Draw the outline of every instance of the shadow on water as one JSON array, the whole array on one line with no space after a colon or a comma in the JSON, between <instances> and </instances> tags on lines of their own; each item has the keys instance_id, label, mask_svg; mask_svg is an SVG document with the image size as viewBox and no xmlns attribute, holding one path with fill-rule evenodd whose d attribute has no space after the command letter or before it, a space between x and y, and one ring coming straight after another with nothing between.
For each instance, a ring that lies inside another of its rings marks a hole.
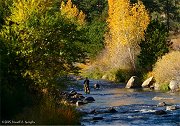
<instances>
[{"instance_id":1,"label":"shadow on water","mask_svg":"<svg viewBox=\"0 0 180 126\"><path fill-rule=\"evenodd\" d=\"M165 102L170 105L175 105L179 107L180 105L180 94L178 93L165 93L152 91L148 89L128 89L122 88L125 86L120 85L112 86L108 87L108 83L107 85L102 85L101 89L97 90L91 88L91 94L86 95L83 91L79 92L88 97L91 96L92 98L93 96L96 101L79 107L78 109L81 111L86 113L83 117L81 123L83 125L115 125L132 126L134 125L147 126L151 125L156 126L179 126L180 124L180 109L175 110L171 111L167 111L167 114L161 115L157 115L156 116L155 111L159 110L163 110L166 111L166 107L157 107L157 104L161 102ZM116 108L114 109L118 111L115 113L104 113L103 110L104 109L106 110L111 107ZM97 111L93 114L92 111ZM160 98L158 99L153 99L155 98ZM92 83L91 86L92 88Z\"/></svg>"}]
</instances>

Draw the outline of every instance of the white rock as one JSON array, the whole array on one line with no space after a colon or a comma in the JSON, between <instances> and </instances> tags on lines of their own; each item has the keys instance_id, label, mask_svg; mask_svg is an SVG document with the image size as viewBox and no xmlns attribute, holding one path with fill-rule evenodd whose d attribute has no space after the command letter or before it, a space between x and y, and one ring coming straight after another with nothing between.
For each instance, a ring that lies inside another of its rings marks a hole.
<instances>
[{"instance_id":1,"label":"white rock","mask_svg":"<svg viewBox=\"0 0 180 126\"><path fill-rule=\"evenodd\" d=\"M152 85L153 81L154 76L153 78L153 76L147 79L143 82L142 87L150 87Z\"/></svg>"}]
</instances>

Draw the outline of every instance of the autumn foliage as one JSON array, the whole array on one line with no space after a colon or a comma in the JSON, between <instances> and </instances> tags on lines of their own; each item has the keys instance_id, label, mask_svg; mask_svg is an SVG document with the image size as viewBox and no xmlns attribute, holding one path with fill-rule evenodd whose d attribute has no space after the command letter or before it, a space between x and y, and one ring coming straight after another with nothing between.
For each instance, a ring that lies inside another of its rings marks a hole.
<instances>
[{"instance_id":1,"label":"autumn foliage","mask_svg":"<svg viewBox=\"0 0 180 126\"><path fill-rule=\"evenodd\" d=\"M108 12L109 15L107 19L108 28L108 32L105 35L105 48L99 56L97 56L97 59L93 64L90 69L90 70L95 71L93 70L97 71L99 77L101 72L103 74L100 76L114 76L119 70L121 71L125 71L127 70L132 71L136 71L136 60L140 50L139 44L140 40L144 38L144 32L146 29L150 21L149 17L148 12L145 8L145 7L141 1L137 1L139 3L131 4L129 0L108 0L109 9ZM110 79L113 80L115 79Z\"/></svg>"},{"instance_id":2,"label":"autumn foliage","mask_svg":"<svg viewBox=\"0 0 180 126\"><path fill-rule=\"evenodd\" d=\"M60 11L62 15L63 15L69 19L74 22L76 22L80 25L84 25L85 23L85 14L74 5L73 4L71 0L68 0L66 4L63 0L61 3Z\"/></svg>"},{"instance_id":3,"label":"autumn foliage","mask_svg":"<svg viewBox=\"0 0 180 126\"><path fill-rule=\"evenodd\" d=\"M137 1L139 3L131 4L129 0L110 0L108 1L109 7L109 16L107 20L109 29L109 33L108 33L110 37L106 40L106 47L110 54L111 59L112 58L114 57L116 59L112 59L112 62L116 61L121 59L119 52L123 53L121 52L122 48L126 50L127 53L129 53L129 56L132 66L135 67L135 57L138 50L139 49L138 44L140 41L144 36L144 32L146 29L149 23L149 18L148 13L145 7L141 1Z\"/></svg>"},{"instance_id":4,"label":"autumn foliage","mask_svg":"<svg viewBox=\"0 0 180 126\"><path fill-rule=\"evenodd\" d=\"M160 58L155 65L154 70L153 68L153 73L157 83L161 84L160 85L165 83L169 83L171 80L175 80L180 81L180 51L173 51L163 56L161 60Z\"/></svg>"}]
</instances>

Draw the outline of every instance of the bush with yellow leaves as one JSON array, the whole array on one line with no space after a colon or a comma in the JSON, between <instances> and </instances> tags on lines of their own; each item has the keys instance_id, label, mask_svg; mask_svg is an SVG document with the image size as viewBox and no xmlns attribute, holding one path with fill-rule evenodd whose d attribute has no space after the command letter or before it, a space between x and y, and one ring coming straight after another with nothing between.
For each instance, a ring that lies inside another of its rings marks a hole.
<instances>
[{"instance_id":1,"label":"bush with yellow leaves","mask_svg":"<svg viewBox=\"0 0 180 126\"><path fill-rule=\"evenodd\" d=\"M157 84L158 82L158 86L161 87L166 84L166 85L170 83L171 80L175 80L180 81L180 51L173 51L165 55L160 59L159 59L155 65L154 70L153 68L153 72L156 82Z\"/></svg>"}]
</instances>

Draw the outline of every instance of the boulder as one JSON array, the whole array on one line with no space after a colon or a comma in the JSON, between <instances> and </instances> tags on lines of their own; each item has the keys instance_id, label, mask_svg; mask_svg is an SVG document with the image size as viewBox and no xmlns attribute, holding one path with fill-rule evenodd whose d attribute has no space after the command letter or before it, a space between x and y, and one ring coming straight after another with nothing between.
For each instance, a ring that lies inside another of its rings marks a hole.
<instances>
[{"instance_id":1,"label":"boulder","mask_svg":"<svg viewBox=\"0 0 180 126\"><path fill-rule=\"evenodd\" d=\"M76 106L80 106L86 104L82 101L77 101L76 104Z\"/></svg>"},{"instance_id":2,"label":"boulder","mask_svg":"<svg viewBox=\"0 0 180 126\"><path fill-rule=\"evenodd\" d=\"M163 107L167 105L165 102L161 102L156 106L161 107Z\"/></svg>"},{"instance_id":3,"label":"boulder","mask_svg":"<svg viewBox=\"0 0 180 126\"><path fill-rule=\"evenodd\" d=\"M137 88L141 87L141 85L138 77L134 76L132 76L127 83L125 88Z\"/></svg>"},{"instance_id":4,"label":"boulder","mask_svg":"<svg viewBox=\"0 0 180 126\"><path fill-rule=\"evenodd\" d=\"M86 97L84 100L85 103L90 103L96 100L92 97Z\"/></svg>"},{"instance_id":5,"label":"boulder","mask_svg":"<svg viewBox=\"0 0 180 126\"><path fill-rule=\"evenodd\" d=\"M153 79L154 77L153 76L145 80L141 86L144 88L149 87L153 84Z\"/></svg>"},{"instance_id":6,"label":"boulder","mask_svg":"<svg viewBox=\"0 0 180 126\"><path fill-rule=\"evenodd\" d=\"M94 89L99 89L100 87L100 85L98 84L94 84Z\"/></svg>"},{"instance_id":7,"label":"boulder","mask_svg":"<svg viewBox=\"0 0 180 126\"><path fill-rule=\"evenodd\" d=\"M73 90L69 92L69 96L73 96L77 94L78 93L74 90Z\"/></svg>"},{"instance_id":8,"label":"boulder","mask_svg":"<svg viewBox=\"0 0 180 126\"><path fill-rule=\"evenodd\" d=\"M155 83L154 86L154 90L160 90L160 85L159 87L160 84L159 83Z\"/></svg>"},{"instance_id":9,"label":"boulder","mask_svg":"<svg viewBox=\"0 0 180 126\"><path fill-rule=\"evenodd\" d=\"M118 111L111 107L111 108L108 109L107 113L114 113L118 112Z\"/></svg>"},{"instance_id":10,"label":"boulder","mask_svg":"<svg viewBox=\"0 0 180 126\"><path fill-rule=\"evenodd\" d=\"M171 91L176 91L180 88L179 85L180 82L175 80L173 80L169 83L169 87Z\"/></svg>"},{"instance_id":11,"label":"boulder","mask_svg":"<svg viewBox=\"0 0 180 126\"><path fill-rule=\"evenodd\" d=\"M175 106L166 106L166 110L174 110L179 109Z\"/></svg>"}]
</instances>

